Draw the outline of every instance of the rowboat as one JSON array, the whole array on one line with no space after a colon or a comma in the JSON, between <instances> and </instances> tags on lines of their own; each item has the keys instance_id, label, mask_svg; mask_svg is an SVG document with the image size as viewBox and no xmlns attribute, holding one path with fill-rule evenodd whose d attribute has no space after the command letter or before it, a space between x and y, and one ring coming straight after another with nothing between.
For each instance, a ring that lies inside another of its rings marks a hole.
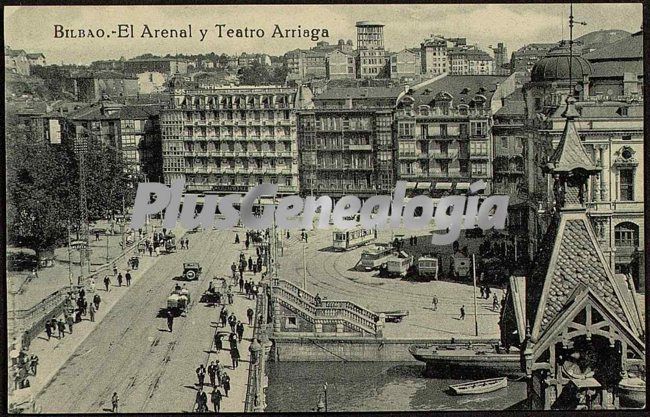
<instances>
[{"instance_id":1,"label":"rowboat","mask_svg":"<svg viewBox=\"0 0 650 417\"><path fill-rule=\"evenodd\" d=\"M498 378L494 378L481 380L458 384L450 385L449 388L454 394L458 395L479 394L488 393L507 387L507 377L502 377Z\"/></svg>"}]
</instances>

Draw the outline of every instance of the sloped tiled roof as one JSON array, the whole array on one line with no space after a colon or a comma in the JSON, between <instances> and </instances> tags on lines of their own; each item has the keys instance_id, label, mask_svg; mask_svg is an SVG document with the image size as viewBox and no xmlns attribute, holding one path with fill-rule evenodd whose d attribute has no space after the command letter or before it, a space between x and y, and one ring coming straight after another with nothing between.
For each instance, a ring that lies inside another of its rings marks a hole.
<instances>
[{"instance_id":1,"label":"sloped tiled roof","mask_svg":"<svg viewBox=\"0 0 650 417\"><path fill-rule=\"evenodd\" d=\"M555 317L563 311L572 295L578 286L582 284L591 289L616 316L630 328L637 328L629 315L629 310L622 295L623 289L619 287L605 261L594 235L585 213L583 212L577 215L562 215L552 250L552 256L549 260L548 268L545 272L544 289L538 304L533 337L537 337L545 332Z\"/></svg>"},{"instance_id":2,"label":"sloped tiled roof","mask_svg":"<svg viewBox=\"0 0 650 417\"><path fill-rule=\"evenodd\" d=\"M549 160L549 164L552 164L552 168L553 172L567 172L581 168L589 172L595 172L599 171L586 151L579 136L573 120L577 112L572 102L568 106L566 111L567 119L562 137L555 151Z\"/></svg>"},{"instance_id":3,"label":"sloped tiled roof","mask_svg":"<svg viewBox=\"0 0 650 417\"><path fill-rule=\"evenodd\" d=\"M526 116L526 105L522 90L523 89L517 89L512 93L504 98L504 104L495 114L496 117L501 116Z\"/></svg>"},{"instance_id":4,"label":"sloped tiled roof","mask_svg":"<svg viewBox=\"0 0 650 417\"><path fill-rule=\"evenodd\" d=\"M423 86L414 91L411 95L415 101L415 105L430 104L435 98L438 93L445 92L453 95L454 105L463 104L469 104L476 95L482 95L486 97L488 104L496 90L497 84L502 82L508 77L504 76L482 75L447 75Z\"/></svg>"}]
</instances>

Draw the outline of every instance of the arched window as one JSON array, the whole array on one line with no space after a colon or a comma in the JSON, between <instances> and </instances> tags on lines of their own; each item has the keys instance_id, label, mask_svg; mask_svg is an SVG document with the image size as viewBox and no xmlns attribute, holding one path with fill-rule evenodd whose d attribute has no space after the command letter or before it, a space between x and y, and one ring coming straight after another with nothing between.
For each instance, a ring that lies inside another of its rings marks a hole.
<instances>
[{"instance_id":1,"label":"arched window","mask_svg":"<svg viewBox=\"0 0 650 417\"><path fill-rule=\"evenodd\" d=\"M633 223L629 222L624 222L615 226L615 247L638 247L639 243L639 226Z\"/></svg>"}]
</instances>

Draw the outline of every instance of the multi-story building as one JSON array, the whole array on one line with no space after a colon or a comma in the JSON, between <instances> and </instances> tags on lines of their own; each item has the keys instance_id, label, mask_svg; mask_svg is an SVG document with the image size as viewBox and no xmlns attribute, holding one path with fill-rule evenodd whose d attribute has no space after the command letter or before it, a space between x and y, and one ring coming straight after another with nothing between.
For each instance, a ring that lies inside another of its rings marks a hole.
<instances>
[{"instance_id":1,"label":"multi-story building","mask_svg":"<svg viewBox=\"0 0 650 417\"><path fill-rule=\"evenodd\" d=\"M494 71L494 60L489 54L474 47L458 46L457 47L449 48L447 52L449 67L449 75L493 75Z\"/></svg>"},{"instance_id":2,"label":"multi-story building","mask_svg":"<svg viewBox=\"0 0 650 417\"><path fill-rule=\"evenodd\" d=\"M435 76L447 73L449 73L449 69L448 48L452 47L453 43L440 36L433 36L421 43L421 73L430 76Z\"/></svg>"},{"instance_id":3,"label":"multi-story building","mask_svg":"<svg viewBox=\"0 0 650 417\"><path fill-rule=\"evenodd\" d=\"M236 87L202 86L182 81L175 76L170 83L171 103L162 111L161 119L163 150L163 169L165 183L170 184L177 179L184 179L187 191L199 193L214 192L221 194L247 191L250 187L264 182L278 184L278 195L289 195L298 193L298 156L296 118L296 109L309 106L311 93L307 88L290 88L275 86L240 86Z\"/></svg>"},{"instance_id":4,"label":"multi-story building","mask_svg":"<svg viewBox=\"0 0 650 417\"><path fill-rule=\"evenodd\" d=\"M81 108L68 115L58 115L61 125L62 141L74 144L77 148L86 146L90 143L101 143L121 153L124 162L128 170L133 173L144 174L149 181L162 181L162 152L159 121L160 105L125 105L110 100L106 95L99 101Z\"/></svg>"},{"instance_id":5,"label":"multi-story building","mask_svg":"<svg viewBox=\"0 0 650 417\"><path fill-rule=\"evenodd\" d=\"M345 41L341 39L336 45L331 45L327 42L323 41L318 42L316 46L308 50L296 49L288 52L284 55L289 71L291 78L297 80L306 80L323 78L327 78L328 68L328 57L332 52L337 51L348 53L352 52L352 44L351 40Z\"/></svg>"},{"instance_id":6,"label":"multi-story building","mask_svg":"<svg viewBox=\"0 0 650 417\"><path fill-rule=\"evenodd\" d=\"M407 79L414 80L419 76L421 72L420 51L417 49L406 49L390 55L390 79Z\"/></svg>"},{"instance_id":7,"label":"multi-story building","mask_svg":"<svg viewBox=\"0 0 650 417\"><path fill-rule=\"evenodd\" d=\"M588 154L601 170L590 181L587 188L587 200L588 214L594 226L598 240L612 270L618 273L630 273L638 287L644 287L644 234L643 139L642 50L641 36L633 36L607 51L603 51L593 65L582 57L573 57L571 78L569 75L569 57L566 50L560 49L551 52L536 64L531 73L531 81L524 88L530 119L541 142L551 143L556 148L563 131L564 122L561 116L565 107L563 100L569 93L577 99L575 107L579 115L575 122L576 129ZM603 87L616 94L603 95ZM593 66L599 67L596 73Z\"/></svg>"},{"instance_id":8,"label":"multi-story building","mask_svg":"<svg viewBox=\"0 0 650 417\"><path fill-rule=\"evenodd\" d=\"M494 55L494 75L510 75L509 62L507 55L507 49L503 42L499 42L496 48L492 48Z\"/></svg>"},{"instance_id":9,"label":"multi-story building","mask_svg":"<svg viewBox=\"0 0 650 417\"><path fill-rule=\"evenodd\" d=\"M383 31L384 25L380 23L364 21L359 21L356 23L357 33L357 77L362 78L388 78L388 67L389 57L388 53L384 48L384 36Z\"/></svg>"},{"instance_id":10,"label":"multi-story building","mask_svg":"<svg viewBox=\"0 0 650 417\"><path fill-rule=\"evenodd\" d=\"M545 57L549 50L557 46L557 43L532 43L534 44L529 44L522 47L512 53L510 61L510 69L511 73L518 72L530 72L537 61Z\"/></svg>"},{"instance_id":11,"label":"multi-story building","mask_svg":"<svg viewBox=\"0 0 650 417\"><path fill-rule=\"evenodd\" d=\"M15 50L5 47L5 68L10 71L24 76L30 75L30 62L27 56L27 53L23 50Z\"/></svg>"},{"instance_id":12,"label":"multi-story building","mask_svg":"<svg viewBox=\"0 0 650 417\"><path fill-rule=\"evenodd\" d=\"M47 65L46 62L46 58L44 54L42 53L28 53L27 56L28 62L29 60L30 67L35 66L43 66Z\"/></svg>"},{"instance_id":13,"label":"multi-story building","mask_svg":"<svg viewBox=\"0 0 650 417\"><path fill-rule=\"evenodd\" d=\"M354 54L351 52L345 52L338 50L328 53L326 59L327 69L327 79L331 80L334 79L352 79L356 78L355 63Z\"/></svg>"},{"instance_id":14,"label":"multi-story building","mask_svg":"<svg viewBox=\"0 0 650 417\"><path fill-rule=\"evenodd\" d=\"M396 98L402 90L398 87L337 88L333 86L314 98L314 109L299 112L299 143L301 192L306 195L327 195L335 200L347 194L353 194L362 198L377 194L389 194L394 186L395 181L393 160L394 156L394 144L392 131L393 113Z\"/></svg>"},{"instance_id":15,"label":"multi-story building","mask_svg":"<svg viewBox=\"0 0 650 417\"><path fill-rule=\"evenodd\" d=\"M171 58L137 58L124 61L124 72L128 74L138 74L142 72L160 72L168 75L172 75L176 73L185 74L188 72L188 66L189 62L185 59L169 57Z\"/></svg>"},{"instance_id":16,"label":"multi-story building","mask_svg":"<svg viewBox=\"0 0 650 417\"><path fill-rule=\"evenodd\" d=\"M499 86L507 77L491 76L459 76L443 75L416 85L399 96L396 112L397 140L396 164L397 168L397 179L411 182L408 187L430 191L434 197L451 192L467 193L470 183L482 179L487 183L486 193L491 193L493 151L492 130L493 95L500 99L506 92Z\"/></svg>"},{"instance_id":17,"label":"multi-story building","mask_svg":"<svg viewBox=\"0 0 650 417\"><path fill-rule=\"evenodd\" d=\"M71 85L71 89L77 100L82 101L93 102L102 99L102 95L106 94L113 98L138 96L139 90L138 78L134 75L130 75L111 71L98 71L96 72L85 72L73 74L67 82Z\"/></svg>"}]
</instances>

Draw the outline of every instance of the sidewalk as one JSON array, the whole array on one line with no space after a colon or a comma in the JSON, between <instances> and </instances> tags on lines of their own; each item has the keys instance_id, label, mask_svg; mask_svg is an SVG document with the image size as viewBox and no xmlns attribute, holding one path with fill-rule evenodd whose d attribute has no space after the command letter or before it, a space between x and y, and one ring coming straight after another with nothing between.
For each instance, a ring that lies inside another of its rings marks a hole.
<instances>
[{"instance_id":1,"label":"sidewalk","mask_svg":"<svg viewBox=\"0 0 650 417\"><path fill-rule=\"evenodd\" d=\"M31 342L28 354L36 354L39 359L37 375L28 377L35 398L51 382L59 370L73 354L80 356L89 352L75 352L88 336L111 310L114 305L125 295L129 288L124 281L122 287L118 287L116 280L111 275L111 284L107 293L101 278L96 279L96 292L101 296L101 304L95 315L95 321L91 322L88 315L82 317L82 322L74 324L72 334L68 333L67 325L65 336L61 339L54 336L48 341L44 330ZM160 257L142 256L138 270L131 270L132 280L131 285L135 284L156 262ZM126 258L117 262L118 271L124 274L127 269ZM86 300L91 304L94 294L86 287ZM185 230L178 228L173 231L178 238L184 236Z\"/></svg>"},{"instance_id":2,"label":"sidewalk","mask_svg":"<svg viewBox=\"0 0 650 417\"><path fill-rule=\"evenodd\" d=\"M74 249L70 251L71 265L69 261L68 247L55 248L55 262L53 267L38 268L37 277L31 277L31 271L8 272L8 290L23 290L15 296L15 309L19 310L30 308L54 292L70 285L70 271L73 285L77 283L77 279L82 273L80 267L80 252ZM112 235L101 234L97 242L95 235L91 233L89 237L90 250L91 272L96 271L100 265L106 264L107 256L107 238L108 240L108 257L109 261L116 258L123 252L121 247L122 237L119 233ZM94 224L89 228L107 229L107 221L101 221ZM28 249L16 248L8 248L8 252L22 252L31 253ZM88 265L84 265L83 276L88 275ZM160 227L155 223L156 228Z\"/></svg>"},{"instance_id":3,"label":"sidewalk","mask_svg":"<svg viewBox=\"0 0 650 417\"><path fill-rule=\"evenodd\" d=\"M220 412L244 412L250 364L250 353L249 348L252 342L253 326L249 326L246 313L249 307L255 311L254 321L257 317L256 300L246 298L245 292L239 292L239 285L233 285L234 300L232 305L225 305L228 314L233 313L243 323L245 328L242 340L237 346L240 354L239 366L233 370L228 337L231 328L227 322L225 327L215 327L215 334L218 332L224 334L222 338L223 348L219 353L214 350L214 342L212 341L204 362L206 369L212 361L219 360L224 370L230 377L231 388L227 398L222 387L218 387L223 395ZM251 279L256 283L260 283L261 273L244 272L244 281ZM255 246L251 245L249 250L245 250L242 238L241 250L245 255L255 257ZM207 384L204 389L208 397L208 408L212 413L213 407L210 399L211 387ZM233 283L229 274L228 279L228 284ZM206 374L206 381L209 382L209 376ZM214 321L218 321L218 316Z\"/></svg>"}]
</instances>

